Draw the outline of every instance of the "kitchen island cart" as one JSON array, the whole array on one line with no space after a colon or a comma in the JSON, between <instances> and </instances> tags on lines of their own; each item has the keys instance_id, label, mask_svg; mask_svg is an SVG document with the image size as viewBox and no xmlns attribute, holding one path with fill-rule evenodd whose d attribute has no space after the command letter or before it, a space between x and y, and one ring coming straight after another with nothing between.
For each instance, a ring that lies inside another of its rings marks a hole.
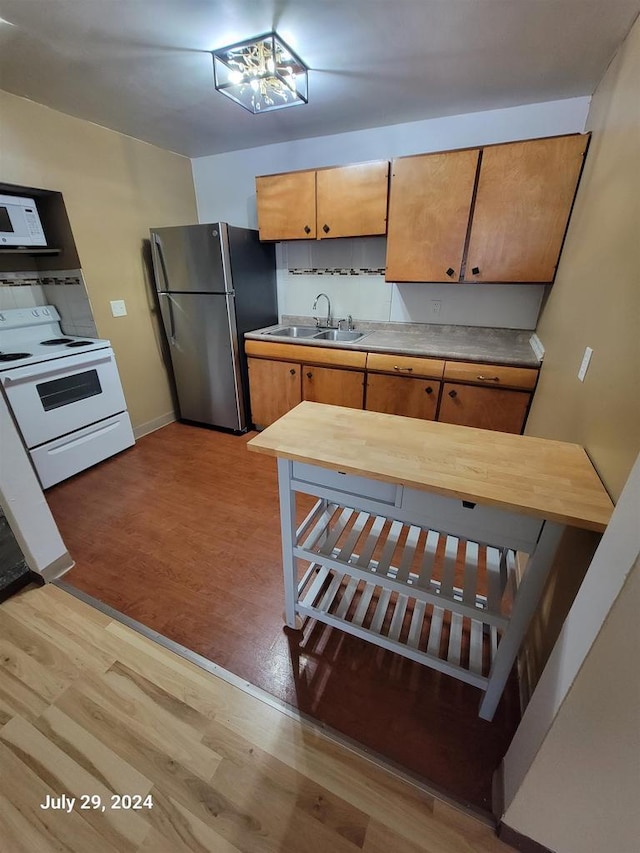
<instances>
[{"instance_id":1,"label":"kitchen island cart","mask_svg":"<svg viewBox=\"0 0 640 853\"><path fill-rule=\"evenodd\" d=\"M579 445L308 402L303 402L247 443L250 450L277 456L278 463L286 624L298 629L308 616L479 687L483 692L479 715L491 720L528 626L538 604L565 525L603 531L613 506L586 454ZM318 499L303 523L296 524L296 496L300 491Z\"/></svg>"}]
</instances>

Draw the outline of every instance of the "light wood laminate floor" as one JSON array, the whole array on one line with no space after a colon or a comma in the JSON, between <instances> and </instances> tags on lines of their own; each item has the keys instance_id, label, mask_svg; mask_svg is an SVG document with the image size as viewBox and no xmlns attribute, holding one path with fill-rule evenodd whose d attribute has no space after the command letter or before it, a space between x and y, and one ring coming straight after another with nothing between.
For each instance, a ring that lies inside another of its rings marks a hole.
<instances>
[{"instance_id":1,"label":"light wood laminate floor","mask_svg":"<svg viewBox=\"0 0 640 853\"><path fill-rule=\"evenodd\" d=\"M202 669L54 586L28 589L0 605L0 832L2 850L8 853L135 851L142 853L236 853L290 853L338 853L361 850L365 853L507 853L511 848L498 841L490 827L462 813L331 740L313 728ZM110 808L114 795L150 796L153 807L136 810ZM74 799L71 809L42 809L39 805L62 795ZM105 808L81 808L83 794L98 798Z\"/></svg>"}]
</instances>

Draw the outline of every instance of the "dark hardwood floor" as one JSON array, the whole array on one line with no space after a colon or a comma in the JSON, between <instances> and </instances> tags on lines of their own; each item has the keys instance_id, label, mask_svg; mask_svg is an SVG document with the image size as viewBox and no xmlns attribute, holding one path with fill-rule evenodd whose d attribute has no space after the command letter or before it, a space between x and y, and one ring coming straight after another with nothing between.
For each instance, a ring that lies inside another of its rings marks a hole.
<instances>
[{"instance_id":1,"label":"dark hardwood floor","mask_svg":"<svg viewBox=\"0 0 640 853\"><path fill-rule=\"evenodd\" d=\"M384 756L466 804L489 811L492 774L504 754L519 720L517 682L512 677L492 723L478 719L479 690L326 626L311 624L303 634L284 631L276 466L272 458L248 452L245 446L251 435L240 437L175 423L139 440L135 447L47 491L47 499L76 566L64 577L68 583L205 657ZM310 508L312 499L299 500L301 514Z\"/></svg>"}]
</instances>

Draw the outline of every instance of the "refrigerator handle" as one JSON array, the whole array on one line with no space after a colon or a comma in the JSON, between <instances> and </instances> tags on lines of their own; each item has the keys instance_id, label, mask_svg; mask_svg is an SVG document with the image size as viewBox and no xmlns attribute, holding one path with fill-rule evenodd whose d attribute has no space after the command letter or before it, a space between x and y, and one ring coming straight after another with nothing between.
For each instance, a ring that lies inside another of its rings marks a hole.
<instances>
[{"instance_id":1,"label":"refrigerator handle","mask_svg":"<svg viewBox=\"0 0 640 853\"><path fill-rule=\"evenodd\" d=\"M170 290L169 283L169 279L168 275L161 241L159 235L154 233L153 236L153 243L156 248L159 265L162 271L162 275L165 285L164 291L161 291L158 287L158 292L166 292Z\"/></svg>"},{"instance_id":2,"label":"refrigerator handle","mask_svg":"<svg viewBox=\"0 0 640 853\"><path fill-rule=\"evenodd\" d=\"M158 291L158 297L167 297L169 317L169 341L171 345L176 345L176 336L174 312L171 294L165 291Z\"/></svg>"},{"instance_id":3,"label":"refrigerator handle","mask_svg":"<svg viewBox=\"0 0 640 853\"><path fill-rule=\"evenodd\" d=\"M161 269L165 285L165 290L157 289L158 297L163 296L168 297L169 325L169 341L171 345L175 345L176 341L175 330L175 321L172 301L169 292L169 281L161 241L158 235L153 233L153 243L157 251L158 262Z\"/></svg>"}]
</instances>

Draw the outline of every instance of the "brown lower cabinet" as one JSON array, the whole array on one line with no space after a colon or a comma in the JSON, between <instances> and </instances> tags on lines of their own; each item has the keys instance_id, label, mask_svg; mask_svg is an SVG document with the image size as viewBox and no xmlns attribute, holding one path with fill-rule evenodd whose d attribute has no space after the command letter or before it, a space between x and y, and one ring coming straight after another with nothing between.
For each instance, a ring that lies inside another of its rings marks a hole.
<instances>
[{"instance_id":1,"label":"brown lower cabinet","mask_svg":"<svg viewBox=\"0 0 640 853\"><path fill-rule=\"evenodd\" d=\"M309 401L353 408L362 409L364 400L364 372L323 367L304 365L302 369L302 396L305 401Z\"/></svg>"},{"instance_id":2,"label":"brown lower cabinet","mask_svg":"<svg viewBox=\"0 0 640 853\"><path fill-rule=\"evenodd\" d=\"M523 428L532 394L522 391L490 388L445 382L443 386L438 418L441 422L511 433L521 433Z\"/></svg>"},{"instance_id":3,"label":"brown lower cabinet","mask_svg":"<svg viewBox=\"0 0 640 853\"><path fill-rule=\"evenodd\" d=\"M267 427L303 400L474 427L512 433L522 433L538 374L538 369L469 362L447 361L420 357L325 348L312 349L303 345L247 341L252 423L259 427ZM307 364L306 358L313 358L318 364Z\"/></svg>"},{"instance_id":4,"label":"brown lower cabinet","mask_svg":"<svg viewBox=\"0 0 640 853\"><path fill-rule=\"evenodd\" d=\"M301 378L301 365L296 363L255 358L248 358L251 406L251 418L254 424L263 427L267 426L275 421L296 405L302 401Z\"/></svg>"},{"instance_id":5,"label":"brown lower cabinet","mask_svg":"<svg viewBox=\"0 0 640 853\"><path fill-rule=\"evenodd\" d=\"M440 381L427 379L370 373L367 377L366 388L366 403L365 408L368 410L430 420L435 419L440 387Z\"/></svg>"}]
</instances>

